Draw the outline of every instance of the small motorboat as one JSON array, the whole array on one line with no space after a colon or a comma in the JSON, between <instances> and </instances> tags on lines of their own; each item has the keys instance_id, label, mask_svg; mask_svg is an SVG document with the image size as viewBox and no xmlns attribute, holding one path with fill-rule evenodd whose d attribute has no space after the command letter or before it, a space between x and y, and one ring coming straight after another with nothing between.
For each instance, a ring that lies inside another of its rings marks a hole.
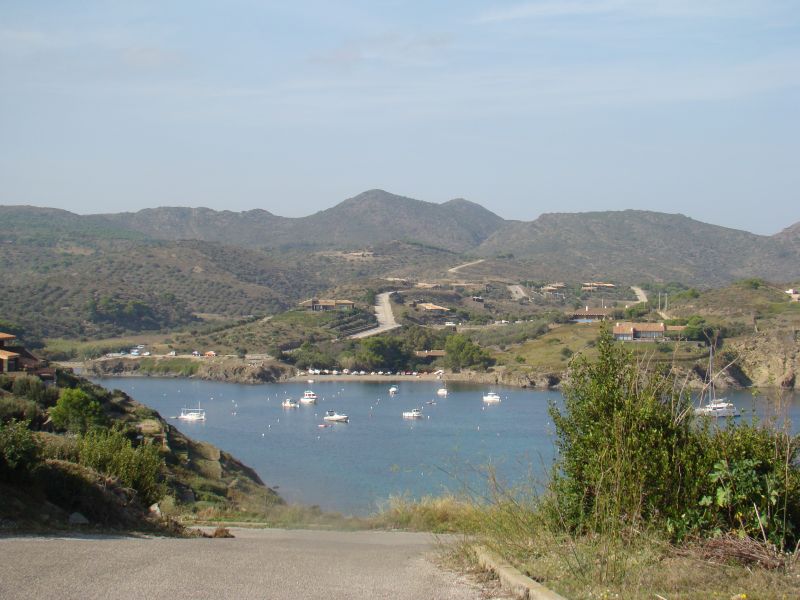
<instances>
[{"instance_id":1,"label":"small motorboat","mask_svg":"<svg viewBox=\"0 0 800 600\"><path fill-rule=\"evenodd\" d=\"M206 421L205 409L200 408L198 404L198 408L182 408L180 414L175 418L188 421Z\"/></svg>"},{"instance_id":2,"label":"small motorboat","mask_svg":"<svg viewBox=\"0 0 800 600\"><path fill-rule=\"evenodd\" d=\"M324 423L322 424L318 424L318 428L328 428L333 426L332 424L328 423Z\"/></svg>"},{"instance_id":3,"label":"small motorboat","mask_svg":"<svg viewBox=\"0 0 800 600\"><path fill-rule=\"evenodd\" d=\"M315 404L317 400L317 394L310 390L306 390L303 395L303 396L300 400L301 403L306 404Z\"/></svg>"},{"instance_id":4,"label":"small motorboat","mask_svg":"<svg viewBox=\"0 0 800 600\"><path fill-rule=\"evenodd\" d=\"M346 415L337 413L333 410L327 410L323 418L325 421L336 422L342 422L346 423L349 422L349 417Z\"/></svg>"},{"instance_id":5,"label":"small motorboat","mask_svg":"<svg viewBox=\"0 0 800 600\"><path fill-rule=\"evenodd\" d=\"M431 400L426 402L427 405L436 405L436 401L435 400Z\"/></svg>"},{"instance_id":6,"label":"small motorboat","mask_svg":"<svg viewBox=\"0 0 800 600\"><path fill-rule=\"evenodd\" d=\"M415 408L410 411L406 411L402 413L403 419L418 419L423 417L422 409Z\"/></svg>"},{"instance_id":7,"label":"small motorboat","mask_svg":"<svg viewBox=\"0 0 800 600\"><path fill-rule=\"evenodd\" d=\"M501 402L501 397L495 392L489 392L483 396L483 401L490 404L499 403Z\"/></svg>"},{"instance_id":8,"label":"small motorboat","mask_svg":"<svg viewBox=\"0 0 800 600\"><path fill-rule=\"evenodd\" d=\"M448 391L446 387L442 387L437 390L436 394L440 397L447 397L448 393Z\"/></svg>"},{"instance_id":9,"label":"small motorboat","mask_svg":"<svg viewBox=\"0 0 800 600\"><path fill-rule=\"evenodd\" d=\"M287 397L280 405L284 408L298 408L299 404L291 399Z\"/></svg>"},{"instance_id":10,"label":"small motorboat","mask_svg":"<svg viewBox=\"0 0 800 600\"><path fill-rule=\"evenodd\" d=\"M396 386L392 386L389 388L389 392L390 396L393 396L397 394L399 390L398 389Z\"/></svg>"}]
</instances>

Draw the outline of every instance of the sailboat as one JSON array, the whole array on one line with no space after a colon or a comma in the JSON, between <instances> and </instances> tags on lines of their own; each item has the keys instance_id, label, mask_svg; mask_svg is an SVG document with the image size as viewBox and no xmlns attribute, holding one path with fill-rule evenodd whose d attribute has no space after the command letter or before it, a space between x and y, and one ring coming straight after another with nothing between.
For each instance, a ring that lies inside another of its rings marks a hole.
<instances>
[{"instance_id":1,"label":"sailboat","mask_svg":"<svg viewBox=\"0 0 800 600\"><path fill-rule=\"evenodd\" d=\"M702 416L707 416L716 418L727 417L731 417L735 418L740 416L740 412L736 406L725 398L717 398L715 386L714 382L715 376L713 372L713 359L714 347L712 343L709 354L708 381L701 396L700 405L695 408L695 414ZM708 397L708 403L703 403L704 397ZM706 389L708 390L708 395L704 394Z\"/></svg>"}]
</instances>

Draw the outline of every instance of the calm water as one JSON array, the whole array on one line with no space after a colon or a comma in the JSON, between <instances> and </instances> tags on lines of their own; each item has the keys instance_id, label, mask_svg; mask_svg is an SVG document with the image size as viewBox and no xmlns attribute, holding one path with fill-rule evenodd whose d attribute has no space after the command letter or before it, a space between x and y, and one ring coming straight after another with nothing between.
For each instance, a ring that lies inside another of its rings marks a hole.
<instances>
[{"instance_id":1,"label":"calm water","mask_svg":"<svg viewBox=\"0 0 800 600\"><path fill-rule=\"evenodd\" d=\"M157 411L189 436L215 444L256 469L266 484L277 488L285 499L353 514L368 514L390 495L408 493L411 497L462 491L466 485L479 490L484 488L482 471L491 464L503 481L511 485L544 478L554 456L553 427L547 411L549 401L561 402L560 393L497 387L503 401L498 405L484 405L481 396L488 388L450 383L448 398L436 398L436 382L405 382L398 384L400 391L394 398L387 394L393 380L378 382L344 382L292 383L255 386L180 379L118 378L93 380L106 387L120 389ZM742 409L771 413L771 401L742 392L728 396ZM285 410L279 405L286 396L298 400L309 386L319 395L318 404ZM198 400L206 411L206 423L188 423L172 419L184 406L196 408ZM350 423L318 428L327 409L350 415ZM800 400L793 398L788 402L788 414L796 426L800 421ZM422 406L425 419L404 421L401 412Z\"/></svg>"}]
</instances>

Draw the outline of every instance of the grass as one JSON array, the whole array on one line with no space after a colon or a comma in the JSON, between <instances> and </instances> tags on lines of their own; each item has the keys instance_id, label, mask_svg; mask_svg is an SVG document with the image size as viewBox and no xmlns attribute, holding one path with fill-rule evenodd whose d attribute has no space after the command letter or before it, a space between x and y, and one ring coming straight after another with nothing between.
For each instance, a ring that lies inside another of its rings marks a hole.
<instances>
[{"instance_id":1,"label":"grass","mask_svg":"<svg viewBox=\"0 0 800 600\"><path fill-rule=\"evenodd\" d=\"M138 363L140 372L149 373L159 375L173 375L177 374L183 377L189 377L197 373L201 365L198 359L178 357L170 358L161 358L157 359L149 357L139 359Z\"/></svg>"}]
</instances>

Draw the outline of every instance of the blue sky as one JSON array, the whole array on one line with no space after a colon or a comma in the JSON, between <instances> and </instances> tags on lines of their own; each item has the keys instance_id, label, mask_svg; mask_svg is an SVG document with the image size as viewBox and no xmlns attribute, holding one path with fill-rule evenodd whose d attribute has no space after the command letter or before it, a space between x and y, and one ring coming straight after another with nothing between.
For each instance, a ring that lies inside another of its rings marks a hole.
<instances>
[{"instance_id":1,"label":"blue sky","mask_svg":"<svg viewBox=\"0 0 800 600\"><path fill-rule=\"evenodd\" d=\"M235 210L262 208L287 217L309 214L373 187L433 202L464 196L508 218L532 220L542 213L636 208L683 213L700 220L770 235L800 219L800 5L796 0L545 0L529 2L275 1L0 1L0 203L54 206L82 213L123 211L163 205L205 206Z\"/></svg>"}]
</instances>

